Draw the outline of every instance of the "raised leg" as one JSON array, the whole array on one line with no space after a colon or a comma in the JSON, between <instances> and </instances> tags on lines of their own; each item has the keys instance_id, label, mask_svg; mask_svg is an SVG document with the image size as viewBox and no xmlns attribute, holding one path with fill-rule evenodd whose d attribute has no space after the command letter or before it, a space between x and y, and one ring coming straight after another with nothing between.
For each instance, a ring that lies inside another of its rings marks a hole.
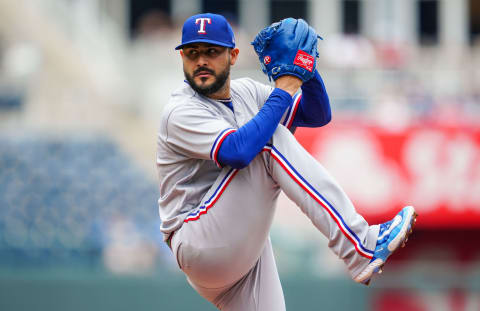
<instances>
[{"instance_id":1,"label":"raised leg","mask_svg":"<svg viewBox=\"0 0 480 311\"><path fill-rule=\"evenodd\" d=\"M269 166L272 177L289 198L296 203L312 222L316 228L324 234L329 241L329 246L334 253L345 262L352 277L355 278L368 264L373 256L379 230L379 226L370 226L360 214L358 214L349 198L329 173L303 148L286 128L279 126L273 136L271 143L265 147L264 151L270 155Z\"/></svg>"}]
</instances>

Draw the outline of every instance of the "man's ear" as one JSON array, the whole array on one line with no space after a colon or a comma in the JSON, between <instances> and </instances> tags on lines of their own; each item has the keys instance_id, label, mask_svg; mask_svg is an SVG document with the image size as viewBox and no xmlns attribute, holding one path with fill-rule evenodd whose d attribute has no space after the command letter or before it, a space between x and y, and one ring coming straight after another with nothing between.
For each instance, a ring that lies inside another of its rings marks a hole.
<instances>
[{"instance_id":1,"label":"man's ear","mask_svg":"<svg viewBox=\"0 0 480 311\"><path fill-rule=\"evenodd\" d=\"M236 62L238 57L239 51L239 49L238 48L234 48L230 50L230 65L234 65Z\"/></svg>"},{"instance_id":2,"label":"man's ear","mask_svg":"<svg viewBox=\"0 0 480 311\"><path fill-rule=\"evenodd\" d=\"M179 51L182 58L184 55L182 50Z\"/></svg>"}]
</instances>

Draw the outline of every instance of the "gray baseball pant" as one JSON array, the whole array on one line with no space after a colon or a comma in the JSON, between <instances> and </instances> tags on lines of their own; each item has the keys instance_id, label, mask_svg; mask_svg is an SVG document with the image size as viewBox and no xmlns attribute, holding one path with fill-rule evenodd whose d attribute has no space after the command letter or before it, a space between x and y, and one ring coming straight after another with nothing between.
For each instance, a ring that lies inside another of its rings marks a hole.
<instances>
[{"instance_id":1,"label":"gray baseball pant","mask_svg":"<svg viewBox=\"0 0 480 311\"><path fill-rule=\"evenodd\" d=\"M275 132L269 144L264 149L248 166L240 170L225 167L204 197L200 206L201 213L198 219L186 222L174 234L172 240L172 248L180 267L186 275L189 283L197 292L221 310L230 311L274 311L285 310L285 303L269 237L269 232L275 211L276 201L281 189L304 212L318 230L324 234L329 241L328 246L338 257L344 261L352 277L360 273L369 263L375 247L379 229L379 226L369 226L362 216L358 214L346 194L328 173L297 141L288 129L280 125Z\"/></svg>"}]
</instances>

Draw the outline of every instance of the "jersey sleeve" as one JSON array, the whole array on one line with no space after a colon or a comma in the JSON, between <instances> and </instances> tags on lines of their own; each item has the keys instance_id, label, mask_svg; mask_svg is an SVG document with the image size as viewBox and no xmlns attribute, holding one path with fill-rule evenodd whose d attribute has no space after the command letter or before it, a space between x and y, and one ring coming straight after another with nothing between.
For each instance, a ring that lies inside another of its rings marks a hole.
<instances>
[{"instance_id":1,"label":"jersey sleeve","mask_svg":"<svg viewBox=\"0 0 480 311\"><path fill-rule=\"evenodd\" d=\"M228 165L235 168L240 169L248 165L253 159L263 148L268 141L272 136L279 124L279 121L285 111L292 104L292 98L289 93L281 89L275 89L270 95L265 104L253 118L233 133L226 138L218 153L218 162Z\"/></svg>"},{"instance_id":2,"label":"jersey sleeve","mask_svg":"<svg viewBox=\"0 0 480 311\"><path fill-rule=\"evenodd\" d=\"M313 78L304 83L301 87L302 92L301 97L297 100L298 104L293 103L295 107L293 117L290 117L289 126L298 127L318 127L323 126L329 123L331 119L331 111L329 99L325 86L321 77L317 70L315 70L315 74Z\"/></svg>"},{"instance_id":3,"label":"jersey sleeve","mask_svg":"<svg viewBox=\"0 0 480 311\"><path fill-rule=\"evenodd\" d=\"M281 121L281 124L285 126L289 129L293 126L295 118L297 115L298 108L301 106L302 93L298 93L294 95L293 99L292 104L287 110Z\"/></svg>"},{"instance_id":4,"label":"jersey sleeve","mask_svg":"<svg viewBox=\"0 0 480 311\"><path fill-rule=\"evenodd\" d=\"M219 166L217 157L219 149L226 137L237 130L224 119L214 113L205 107L189 105L182 105L174 108L170 113L166 121L166 132L165 139L169 147L176 152L191 158L205 159L206 160L211 159Z\"/></svg>"}]
</instances>

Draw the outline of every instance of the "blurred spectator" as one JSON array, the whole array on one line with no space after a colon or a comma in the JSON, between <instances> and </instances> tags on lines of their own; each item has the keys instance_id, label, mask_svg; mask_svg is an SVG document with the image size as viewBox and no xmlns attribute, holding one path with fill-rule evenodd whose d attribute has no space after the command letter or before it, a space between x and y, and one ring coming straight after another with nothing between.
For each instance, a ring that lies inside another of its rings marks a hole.
<instances>
[{"instance_id":1,"label":"blurred spectator","mask_svg":"<svg viewBox=\"0 0 480 311\"><path fill-rule=\"evenodd\" d=\"M171 19L169 15L164 12L160 10L153 10L144 14L140 19L137 28L136 37L146 37L158 35L161 36L164 32L168 32L173 30L173 24Z\"/></svg>"},{"instance_id":2,"label":"blurred spectator","mask_svg":"<svg viewBox=\"0 0 480 311\"><path fill-rule=\"evenodd\" d=\"M145 241L136 229L134 224L126 217L120 215L112 218L107 228L108 242L106 246L103 250L103 257L106 267L113 272L121 274L144 274L152 271L155 266L155 259L156 253L155 246L151 243Z\"/></svg>"},{"instance_id":3,"label":"blurred spectator","mask_svg":"<svg viewBox=\"0 0 480 311\"><path fill-rule=\"evenodd\" d=\"M375 123L391 131L399 131L403 130L409 126L412 119L412 112L409 108L408 103L402 93L398 90L396 85L392 84L385 84L372 99L372 105L370 109L370 113L373 117Z\"/></svg>"},{"instance_id":4,"label":"blurred spectator","mask_svg":"<svg viewBox=\"0 0 480 311\"><path fill-rule=\"evenodd\" d=\"M38 50L32 45L25 42L17 42L10 44L2 41L0 36L0 109L8 110L20 108L31 76L38 70L40 62L40 56Z\"/></svg>"},{"instance_id":5,"label":"blurred spectator","mask_svg":"<svg viewBox=\"0 0 480 311\"><path fill-rule=\"evenodd\" d=\"M363 68L371 66L375 64L375 52L371 43L365 37L353 35L332 35L323 42L319 40L320 47L319 52L322 54L321 59L325 61L327 65L333 66L337 68L346 68L350 69L357 68Z\"/></svg>"},{"instance_id":6,"label":"blurred spectator","mask_svg":"<svg viewBox=\"0 0 480 311\"><path fill-rule=\"evenodd\" d=\"M139 22L138 31L136 36L131 43L128 68L128 73L131 96L131 101L137 112L145 118L157 123L156 118L159 117L164 105L168 102L169 94L167 90L171 90L177 88L182 79L181 63L179 53L173 49L178 43L179 30L174 28L171 19L160 11L154 11L144 15Z\"/></svg>"}]
</instances>

